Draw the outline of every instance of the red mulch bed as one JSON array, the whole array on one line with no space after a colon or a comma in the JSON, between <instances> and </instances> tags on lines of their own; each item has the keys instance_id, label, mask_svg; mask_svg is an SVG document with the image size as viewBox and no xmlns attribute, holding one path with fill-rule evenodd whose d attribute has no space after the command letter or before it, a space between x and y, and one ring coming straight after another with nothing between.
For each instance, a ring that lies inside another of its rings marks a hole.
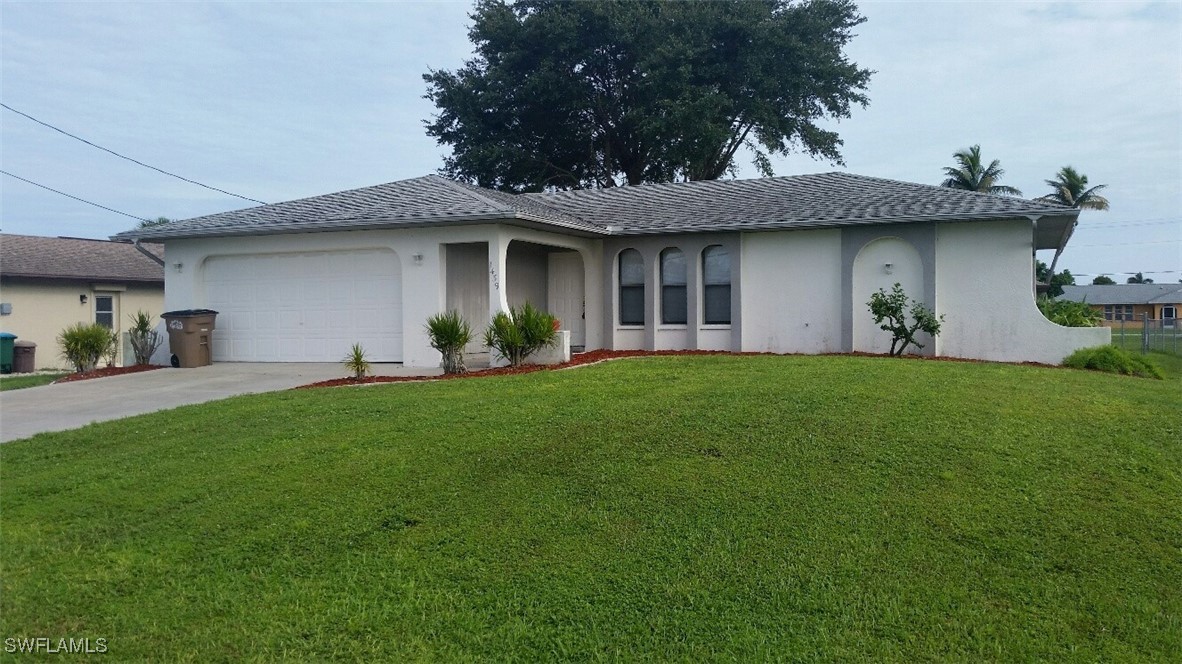
<instances>
[{"instance_id":1,"label":"red mulch bed","mask_svg":"<svg viewBox=\"0 0 1182 664\"><path fill-rule=\"evenodd\" d=\"M54 383L62 383L121 375L148 371L167 368L161 365L135 365L126 367L106 367L82 373L72 373L57 379Z\"/></svg>"},{"instance_id":2,"label":"red mulch bed","mask_svg":"<svg viewBox=\"0 0 1182 664\"><path fill-rule=\"evenodd\" d=\"M528 365L517 367L501 367L477 370L462 374L423 376L369 376L360 380L351 377L327 380L297 387L292 389L302 389L386 383L436 381L522 374L545 370L558 370L622 358L659 356L710 355L751 356L766 355L780 355L773 353L694 350L594 350L573 355L569 362L552 365ZM930 361L981 363L994 363L984 360L938 356L906 355L899 359ZM884 358L889 356L863 352L833 353L826 355L841 356L874 357ZM1045 368L1062 368L1058 366L1032 362L1012 363Z\"/></svg>"}]
</instances>

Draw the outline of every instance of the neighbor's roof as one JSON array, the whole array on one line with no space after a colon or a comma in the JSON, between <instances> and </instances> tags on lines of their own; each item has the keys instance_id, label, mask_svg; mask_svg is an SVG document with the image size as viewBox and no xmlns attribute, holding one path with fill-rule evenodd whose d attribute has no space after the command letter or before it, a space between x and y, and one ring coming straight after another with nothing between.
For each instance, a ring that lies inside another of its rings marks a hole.
<instances>
[{"instance_id":1,"label":"neighbor's roof","mask_svg":"<svg viewBox=\"0 0 1182 664\"><path fill-rule=\"evenodd\" d=\"M145 256L130 243L88 239L0 234L0 276L14 277L122 282L143 282L164 284L163 267ZM145 247L157 255L163 256L159 246Z\"/></svg>"},{"instance_id":2,"label":"neighbor's roof","mask_svg":"<svg viewBox=\"0 0 1182 664\"><path fill-rule=\"evenodd\" d=\"M1119 304L1182 304L1182 284L1117 284L1113 285L1063 285L1063 294L1058 298L1073 301L1081 301L1096 305Z\"/></svg>"},{"instance_id":3,"label":"neighbor's roof","mask_svg":"<svg viewBox=\"0 0 1182 664\"><path fill-rule=\"evenodd\" d=\"M746 180L720 180L618 187L602 189L516 195L479 188L434 175L316 197L216 214L120 234L147 239L359 229L458 222L515 221L552 228L557 227L587 235L654 234L718 231L788 229L925 221L1002 219L1026 216L1054 217L1064 223L1074 220L1079 211L1054 204L843 173L829 173Z\"/></svg>"}]
</instances>

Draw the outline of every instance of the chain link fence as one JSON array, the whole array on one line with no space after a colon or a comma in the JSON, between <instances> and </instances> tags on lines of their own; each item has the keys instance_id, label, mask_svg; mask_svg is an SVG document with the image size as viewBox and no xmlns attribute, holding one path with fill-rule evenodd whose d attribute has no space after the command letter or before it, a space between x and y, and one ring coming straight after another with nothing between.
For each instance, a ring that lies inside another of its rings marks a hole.
<instances>
[{"instance_id":1,"label":"chain link fence","mask_svg":"<svg viewBox=\"0 0 1182 664\"><path fill-rule=\"evenodd\" d=\"M1104 323L1112 329L1112 343L1126 350L1143 354L1153 351L1182 355L1182 319L1150 319L1146 313L1138 319L1111 321Z\"/></svg>"}]
</instances>

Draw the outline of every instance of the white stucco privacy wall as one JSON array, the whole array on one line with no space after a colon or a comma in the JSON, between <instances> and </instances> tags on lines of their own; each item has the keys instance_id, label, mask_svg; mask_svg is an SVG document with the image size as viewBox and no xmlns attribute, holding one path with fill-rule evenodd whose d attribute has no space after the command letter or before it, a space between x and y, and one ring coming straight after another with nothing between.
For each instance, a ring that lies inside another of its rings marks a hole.
<instances>
[{"instance_id":1,"label":"white stucco privacy wall","mask_svg":"<svg viewBox=\"0 0 1182 664\"><path fill-rule=\"evenodd\" d=\"M937 228L936 271L936 311L945 317L936 346L938 355L997 361L1059 363L1074 350L1110 343L1112 333L1106 328L1067 328L1049 322L1036 307L1032 285L1031 221L1024 220L944 224Z\"/></svg>"},{"instance_id":2,"label":"white stucco privacy wall","mask_svg":"<svg viewBox=\"0 0 1182 664\"><path fill-rule=\"evenodd\" d=\"M747 233L742 234L741 293L743 323L742 334L742 351L753 352L794 353L810 354L841 352L841 230L814 230Z\"/></svg>"}]
</instances>

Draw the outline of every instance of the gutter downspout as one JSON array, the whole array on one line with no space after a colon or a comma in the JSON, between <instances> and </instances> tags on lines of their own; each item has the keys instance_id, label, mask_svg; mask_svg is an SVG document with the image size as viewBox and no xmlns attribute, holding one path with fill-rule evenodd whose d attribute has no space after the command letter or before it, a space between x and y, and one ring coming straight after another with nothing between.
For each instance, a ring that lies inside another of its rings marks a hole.
<instances>
[{"instance_id":1,"label":"gutter downspout","mask_svg":"<svg viewBox=\"0 0 1182 664\"><path fill-rule=\"evenodd\" d=\"M133 242L135 249L162 267L165 265L165 261L156 255L140 245L140 239L136 238Z\"/></svg>"}]
</instances>

